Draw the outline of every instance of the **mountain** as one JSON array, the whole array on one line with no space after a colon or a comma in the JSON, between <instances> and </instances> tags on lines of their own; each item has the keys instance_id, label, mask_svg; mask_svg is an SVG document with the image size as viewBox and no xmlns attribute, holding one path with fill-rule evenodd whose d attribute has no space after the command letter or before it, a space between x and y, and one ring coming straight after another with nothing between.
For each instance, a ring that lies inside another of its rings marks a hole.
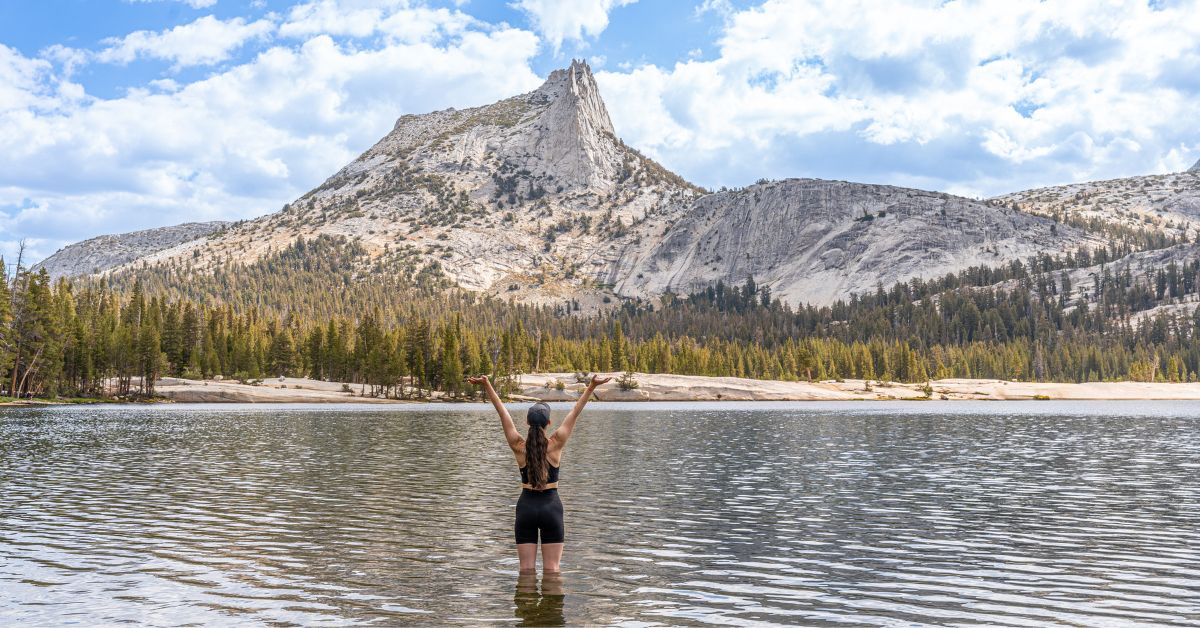
<instances>
[{"instance_id":1,"label":"mountain","mask_svg":"<svg viewBox=\"0 0 1200 628\"><path fill-rule=\"evenodd\" d=\"M46 269L53 278L87 275L106 271L184 243L197 241L226 227L231 223L220 221L190 223L113 235L104 235L67 246L34 266L35 270Z\"/></svg>"},{"instance_id":2,"label":"mountain","mask_svg":"<svg viewBox=\"0 0 1200 628\"><path fill-rule=\"evenodd\" d=\"M1189 170L1189 172L1200 172L1200 160L1198 160Z\"/></svg>"},{"instance_id":3,"label":"mountain","mask_svg":"<svg viewBox=\"0 0 1200 628\"><path fill-rule=\"evenodd\" d=\"M425 285L451 285L532 303L575 302L592 311L618 298L652 298L667 292L682 293L716 283L741 284L751 277L791 303L826 303L909 278L938 276L979 264L1002 265L1040 253L1062 253L1097 240L1077 229L999 205L933 192L847 182L796 180L761 183L743 189L708 193L625 145L616 135L592 72L585 62L573 61L569 67L554 71L537 90L482 107L402 116L385 137L313 190L273 214L233 225L202 240L190 240L141 255L111 273L169 267L172 273L210 273L278 256L299 239L341 238L350 242L360 259L345 281L365 283L383 275Z\"/></svg>"},{"instance_id":4,"label":"mountain","mask_svg":"<svg viewBox=\"0 0 1200 628\"><path fill-rule=\"evenodd\" d=\"M1095 310L1108 308L1120 315L1129 315L1134 326L1159 314L1182 315L1192 319L1191 325L1200 325L1200 294L1196 293L1200 285L1200 243L1186 243L1160 249L1137 251L1113 260L1047 273L1044 278L1050 297L1060 299L1068 313L1080 306ZM1023 281L1010 280L995 284L992 288L1011 290L1019 288ZM1127 291L1123 298L1112 295Z\"/></svg>"},{"instance_id":5,"label":"mountain","mask_svg":"<svg viewBox=\"0 0 1200 628\"><path fill-rule=\"evenodd\" d=\"M1034 189L1001 196L992 200L1029 213L1077 224L1091 223L1089 229L1101 233L1107 225L1110 237L1118 237L1140 229L1176 238L1200 230L1200 170L1194 167L1186 172L1087 182Z\"/></svg>"},{"instance_id":6,"label":"mountain","mask_svg":"<svg viewBox=\"0 0 1200 628\"><path fill-rule=\"evenodd\" d=\"M186 243L143 259L150 264L184 260L199 272L230 262L248 262L274 254L298 239L324 235L351 239L365 250L364 268L382 268L415 279L440 275L470 290L505 292L529 301L591 297L598 303L600 290L589 287L601 270L614 264L622 243L664 229L701 191L618 140L588 65L575 61L568 68L554 71L539 89L488 106L401 117L385 137L322 184L276 213L233 226L219 237L207 240L199 253Z\"/></svg>"},{"instance_id":7,"label":"mountain","mask_svg":"<svg viewBox=\"0 0 1200 628\"><path fill-rule=\"evenodd\" d=\"M853 293L862 294L916 277L931 278L972 266L1000 266L1011 260L1023 260L1042 252L1063 252L1087 241L1078 231L1017 211L951 195L889 186L806 179L794 179L753 185L742 190L704 196L646 256L626 256L614 270L613 281L619 293L649 295L670 291L688 293L720 281L737 281L752 276L758 283L771 287L774 295L789 302L827 304Z\"/></svg>"}]
</instances>

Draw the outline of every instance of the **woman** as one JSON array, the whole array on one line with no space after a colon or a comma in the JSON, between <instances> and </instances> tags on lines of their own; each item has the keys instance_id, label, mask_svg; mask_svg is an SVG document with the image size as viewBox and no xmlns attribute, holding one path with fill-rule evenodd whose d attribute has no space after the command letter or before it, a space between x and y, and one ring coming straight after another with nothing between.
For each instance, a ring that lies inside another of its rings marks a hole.
<instances>
[{"instance_id":1,"label":"woman","mask_svg":"<svg viewBox=\"0 0 1200 628\"><path fill-rule=\"evenodd\" d=\"M578 417L597 388L612 379L593 376L586 389L570 412L552 435L547 434L550 421L550 407L542 401L531 407L527 414L528 432L526 438L521 438L506 408L486 376L468 378L468 383L484 386L486 394L499 415L506 439L516 458L522 480L522 492L516 507L515 538L522 573L536 572L536 548L541 535L543 572L558 572L564 541L563 507L556 491L563 449L571 434Z\"/></svg>"}]
</instances>

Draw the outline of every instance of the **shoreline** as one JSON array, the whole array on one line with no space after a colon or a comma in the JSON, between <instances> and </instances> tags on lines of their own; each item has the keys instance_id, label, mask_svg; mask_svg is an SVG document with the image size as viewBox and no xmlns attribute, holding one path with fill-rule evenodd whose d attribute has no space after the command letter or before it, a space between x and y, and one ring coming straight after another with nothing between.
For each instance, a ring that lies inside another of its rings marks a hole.
<instances>
[{"instance_id":1,"label":"shoreline","mask_svg":"<svg viewBox=\"0 0 1200 628\"><path fill-rule=\"evenodd\" d=\"M0 397L0 407L29 407L52 406L79 405L88 405L121 403L120 401L106 398L91 398L77 397L61 399L46 399L42 398L20 399L5 397ZM137 403L153 403L153 401L140 401Z\"/></svg>"},{"instance_id":2,"label":"shoreline","mask_svg":"<svg viewBox=\"0 0 1200 628\"><path fill-rule=\"evenodd\" d=\"M1089 383L1026 382L986 379L952 379L931 381L932 394L926 397L923 384L856 380L805 382L722 377L634 373L638 388L622 391L615 382L620 373L610 373L615 380L598 388L594 400L610 402L668 401L673 402L706 401L930 401L953 400L1064 400L1087 401L1112 400L1200 400L1200 383L1093 382ZM157 400L141 400L136 403L283 403L368 404L463 403L467 400L443 399L440 392L430 399L408 400L359 396L362 385L297 378L274 378L258 384L242 384L235 381L164 378L156 385ZM509 397L513 402L552 401L569 402L578 399L585 385L575 382L574 373L538 373L519 376L519 390ZM25 407L114 403L111 399L74 399L61 401L34 399L0 401L0 407Z\"/></svg>"},{"instance_id":3,"label":"shoreline","mask_svg":"<svg viewBox=\"0 0 1200 628\"><path fill-rule=\"evenodd\" d=\"M926 383L868 382L861 380L798 382L738 378L634 373L639 388L621 391L615 380L621 373L614 373L614 380L596 390L596 400L627 402L650 401L770 401L989 400L1200 400L1200 383L1093 382L1089 383L1024 382L984 379L952 379L931 381L932 395L927 398L922 390ZM257 386L228 381L164 378L156 387L157 394L168 401L179 403L357 403L392 404L443 402L439 395L426 400L399 400L358 396L361 385L296 378L270 379ZM575 401L585 386L575 382L574 373L537 373L520 376L519 392L510 396L513 401ZM444 400L448 403L462 403L454 400Z\"/></svg>"}]
</instances>

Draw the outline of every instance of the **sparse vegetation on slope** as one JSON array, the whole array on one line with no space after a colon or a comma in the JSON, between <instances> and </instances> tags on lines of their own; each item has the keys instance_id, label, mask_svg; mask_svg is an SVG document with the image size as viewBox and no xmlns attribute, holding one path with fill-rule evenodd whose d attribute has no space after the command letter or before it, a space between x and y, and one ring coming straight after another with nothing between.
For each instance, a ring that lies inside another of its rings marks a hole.
<instances>
[{"instance_id":1,"label":"sparse vegetation on slope","mask_svg":"<svg viewBox=\"0 0 1200 628\"><path fill-rule=\"evenodd\" d=\"M977 268L931 281L913 280L829 306L792 308L752 281L735 288L721 284L683 298L669 295L657 304L631 302L603 316L583 318L566 302L552 306L521 305L461 291L429 289L382 274L353 281L361 251L351 242L320 239L296 244L255 265L222 270L197 283L175 282L161 267L74 286L64 281L52 286L47 273L19 269L0 291L0 356L1 391L11 396L153 394L153 378L168 375L249 380L285 374L356 383L372 395L418 397L437 391L463 395L460 374L492 371L502 379L520 372L628 371L793 380L856 379L915 382L954 377L1073 381L1195 381L1200 370L1200 247L1179 247L1156 267L1127 258L1102 263L1092 285L1081 291L1064 259L1047 258L997 269ZM1103 253L1086 253L1084 260L1106 259ZM312 284L307 293L291 281Z\"/></svg>"}]
</instances>

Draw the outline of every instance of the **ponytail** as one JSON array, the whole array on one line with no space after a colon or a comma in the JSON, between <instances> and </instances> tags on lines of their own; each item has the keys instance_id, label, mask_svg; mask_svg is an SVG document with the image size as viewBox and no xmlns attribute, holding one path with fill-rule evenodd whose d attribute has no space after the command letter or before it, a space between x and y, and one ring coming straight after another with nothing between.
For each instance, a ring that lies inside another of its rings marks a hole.
<instances>
[{"instance_id":1,"label":"ponytail","mask_svg":"<svg viewBox=\"0 0 1200 628\"><path fill-rule=\"evenodd\" d=\"M530 425L526 439L525 454L529 484L536 490L543 490L548 477L548 457L547 453L548 443L543 427L539 425Z\"/></svg>"},{"instance_id":2,"label":"ponytail","mask_svg":"<svg viewBox=\"0 0 1200 628\"><path fill-rule=\"evenodd\" d=\"M548 478L549 471L548 452L548 442L543 428L549 425L550 415L550 407L543 402L539 402L530 408L527 415L527 421L529 425L525 447L526 464L529 484L536 490L543 490Z\"/></svg>"}]
</instances>

